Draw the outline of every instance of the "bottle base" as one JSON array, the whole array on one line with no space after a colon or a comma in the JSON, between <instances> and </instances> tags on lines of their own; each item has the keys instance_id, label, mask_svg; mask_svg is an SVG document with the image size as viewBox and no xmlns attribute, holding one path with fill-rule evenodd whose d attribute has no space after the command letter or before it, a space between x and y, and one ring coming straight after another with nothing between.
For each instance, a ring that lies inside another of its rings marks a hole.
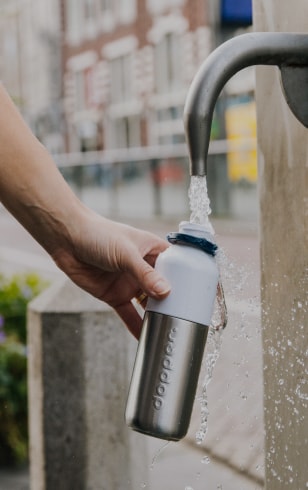
<instances>
[{"instance_id":1,"label":"bottle base","mask_svg":"<svg viewBox=\"0 0 308 490\"><path fill-rule=\"evenodd\" d=\"M127 403L125 416L126 424L134 430L158 438L173 441L177 441L183 438L188 431L206 339L208 330L207 326L198 324L155 312L147 311L145 316L134 367Z\"/></svg>"}]
</instances>

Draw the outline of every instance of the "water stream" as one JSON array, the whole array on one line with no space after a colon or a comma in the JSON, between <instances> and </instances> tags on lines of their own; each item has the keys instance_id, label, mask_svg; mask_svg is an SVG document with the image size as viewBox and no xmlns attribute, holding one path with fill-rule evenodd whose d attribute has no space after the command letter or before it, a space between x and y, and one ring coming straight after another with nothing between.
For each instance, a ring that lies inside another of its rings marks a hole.
<instances>
[{"instance_id":1,"label":"water stream","mask_svg":"<svg viewBox=\"0 0 308 490\"><path fill-rule=\"evenodd\" d=\"M199 429L197 430L196 437L197 444L201 444L204 440L205 436L207 432L209 411L208 406L207 387L211 380L213 375L213 370L220 353L222 328L220 326L221 312L219 302L216 300L212 324L209 328L205 360L205 372L204 379L202 383L201 393L198 399L200 406L201 417ZM209 217L211 213L210 200L208 196L206 176L192 176L188 194L191 214L190 221L192 223L205 225L211 232L214 236L214 230L210 222Z\"/></svg>"},{"instance_id":2,"label":"water stream","mask_svg":"<svg viewBox=\"0 0 308 490\"><path fill-rule=\"evenodd\" d=\"M222 328L217 330L214 326L210 326L208 335L207 344L207 350L205 358L205 372L203 382L202 381L201 393L198 398L200 405L200 410L201 418L199 427L196 433L196 442L200 445L204 441L208 428L208 422L209 412L208 403L207 388L213 376L213 371L216 363L219 357L222 340Z\"/></svg>"},{"instance_id":3,"label":"water stream","mask_svg":"<svg viewBox=\"0 0 308 490\"><path fill-rule=\"evenodd\" d=\"M150 468L152 470L154 469L154 465L155 465L159 457L163 451L167 448L171 441L167 441L163 446L159 448L152 459L152 462Z\"/></svg>"},{"instance_id":4,"label":"water stream","mask_svg":"<svg viewBox=\"0 0 308 490\"><path fill-rule=\"evenodd\" d=\"M208 196L206 176L192 176L190 185L188 193L191 215L190 216L190 223L200 224L208 226L213 234L215 233L209 220L209 215L211 214L210 201Z\"/></svg>"}]
</instances>

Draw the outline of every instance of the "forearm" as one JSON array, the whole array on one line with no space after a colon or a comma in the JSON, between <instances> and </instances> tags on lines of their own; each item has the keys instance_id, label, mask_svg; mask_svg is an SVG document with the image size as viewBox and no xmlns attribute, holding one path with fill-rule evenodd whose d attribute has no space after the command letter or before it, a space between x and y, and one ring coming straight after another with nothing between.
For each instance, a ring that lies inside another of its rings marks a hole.
<instances>
[{"instance_id":1,"label":"forearm","mask_svg":"<svg viewBox=\"0 0 308 490\"><path fill-rule=\"evenodd\" d=\"M52 254L57 247L64 245L65 239L69 240L72 231L77 224L78 217L83 211L82 206L62 177L48 152L38 141L27 126L1 85L0 86L0 199L4 205L23 225L46 250Z\"/></svg>"}]
</instances>

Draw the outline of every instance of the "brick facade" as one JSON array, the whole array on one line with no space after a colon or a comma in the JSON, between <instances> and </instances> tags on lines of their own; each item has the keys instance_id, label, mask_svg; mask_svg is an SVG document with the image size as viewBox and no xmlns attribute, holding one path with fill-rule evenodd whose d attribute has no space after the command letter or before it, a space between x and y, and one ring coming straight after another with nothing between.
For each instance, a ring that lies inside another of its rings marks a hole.
<instances>
[{"instance_id":1,"label":"brick facade","mask_svg":"<svg viewBox=\"0 0 308 490\"><path fill-rule=\"evenodd\" d=\"M63 47L63 85L68 151L79 151L83 149L105 149L122 147L167 144L183 140L183 130L181 126L181 116L187 90L194 74L201 61L205 58L212 48L210 29L207 23L206 1L202 0L170 0L166 2L150 0L126 0L123 10L129 8L127 14L131 20L117 20L124 12L114 12L114 3L109 1L110 11L99 12L99 1L92 0L92 19L81 23L75 22L77 5L70 0L61 0ZM78 13L82 19L85 11ZM104 9L108 2L103 2Z\"/></svg>"}]
</instances>

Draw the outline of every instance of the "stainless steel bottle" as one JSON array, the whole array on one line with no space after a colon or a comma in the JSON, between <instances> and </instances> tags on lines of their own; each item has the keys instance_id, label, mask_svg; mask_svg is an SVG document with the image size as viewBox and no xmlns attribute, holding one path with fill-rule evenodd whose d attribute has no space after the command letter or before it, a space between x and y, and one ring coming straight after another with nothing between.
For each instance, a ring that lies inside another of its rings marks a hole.
<instances>
[{"instance_id":1,"label":"stainless steel bottle","mask_svg":"<svg viewBox=\"0 0 308 490\"><path fill-rule=\"evenodd\" d=\"M156 437L169 440L179 440L185 436L189 426L208 329L212 317L219 276L215 257L201 249L205 243L213 250L212 237L204 226L184 222L180 224L179 234L173 234L173 241L177 244L172 245L157 258L156 267L169 282L171 286L171 292L168 297L161 301L150 299L148 301L134 367L125 414L126 423L135 430Z\"/></svg>"}]
</instances>

